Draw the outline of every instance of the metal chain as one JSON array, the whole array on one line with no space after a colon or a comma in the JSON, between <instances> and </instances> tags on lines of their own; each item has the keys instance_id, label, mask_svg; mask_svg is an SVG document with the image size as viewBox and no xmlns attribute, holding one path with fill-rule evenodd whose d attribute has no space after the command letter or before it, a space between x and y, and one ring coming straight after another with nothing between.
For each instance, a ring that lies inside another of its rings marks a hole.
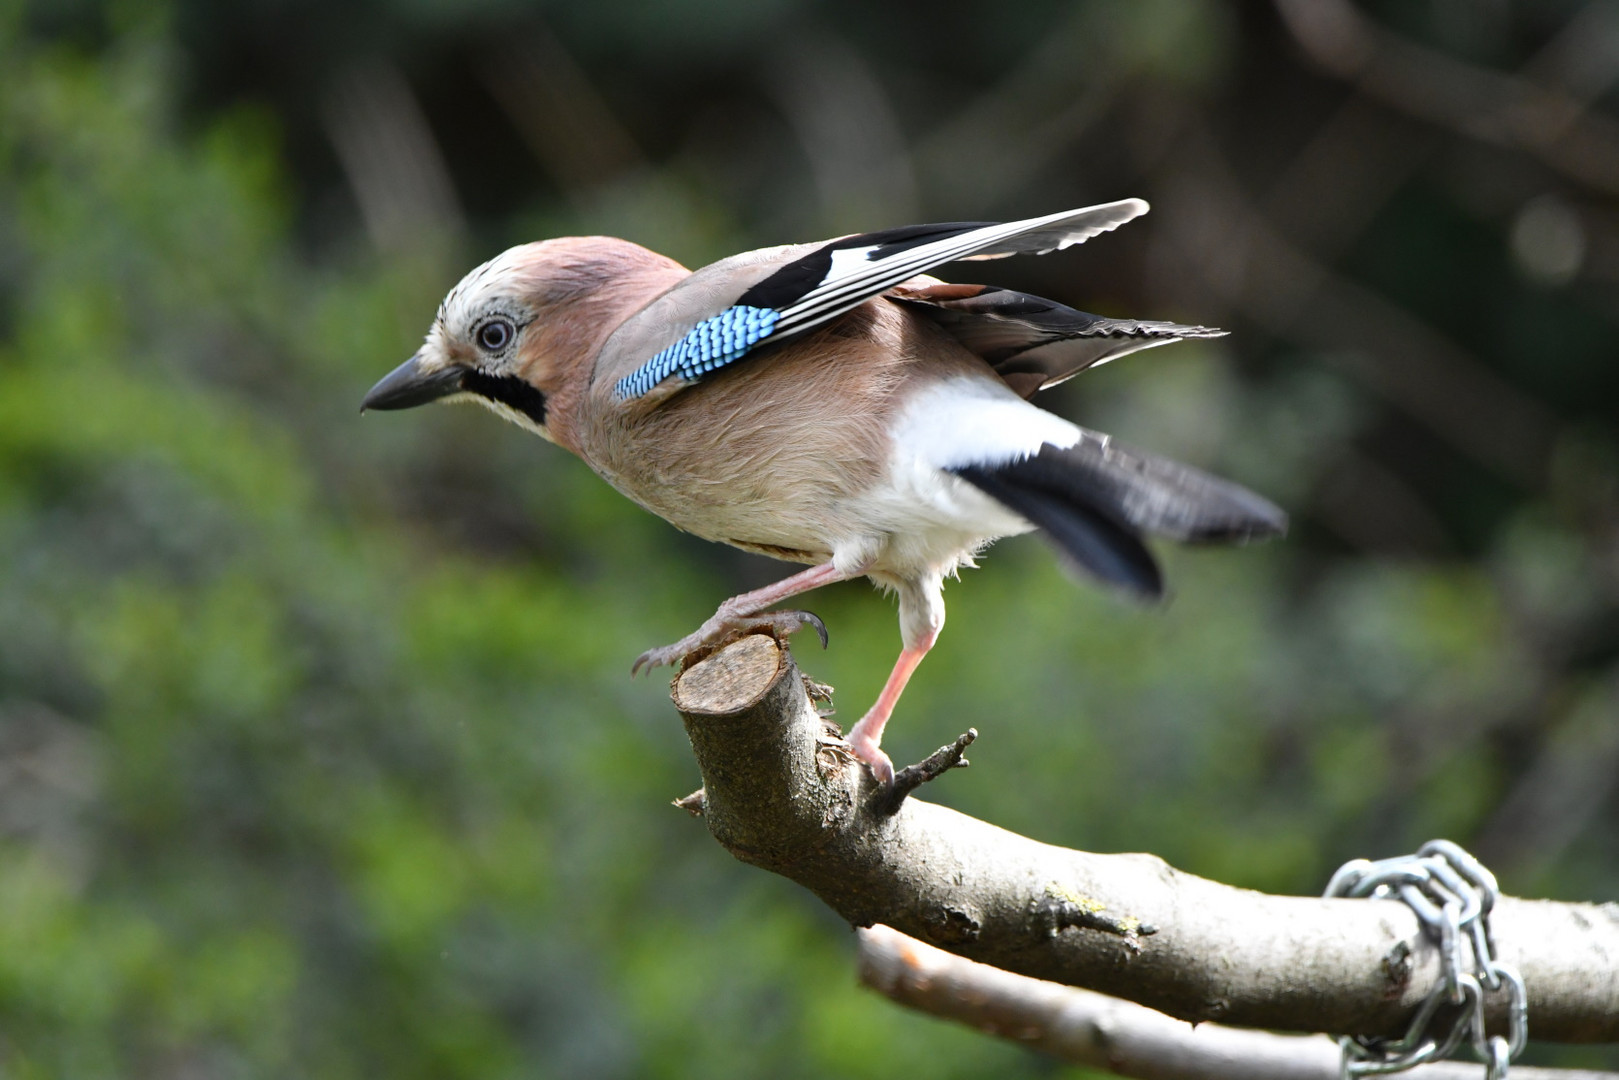
<instances>
[{"instance_id":1,"label":"metal chain","mask_svg":"<svg viewBox=\"0 0 1619 1080\"><path fill-rule=\"evenodd\" d=\"M1521 1052L1527 1039L1527 1002L1523 981L1514 966L1497 961L1488 918L1499 893L1494 875L1459 845L1438 839L1424 844L1417 854L1378 861L1353 860L1334 873L1325 897L1399 898L1416 913L1425 935L1439 947L1445 977L1418 1010L1404 1036L1398 1040L1358 1036L1339 1036L1341 1080L1404 1071L1431 1060L1448 1057L1469 1034L1473 1048L1485 1064L1486 1080L1507 1080L1509 1062ZM1509 1037L1485 1035L1484 994L1505 986L1509 994ZM1447 1032L1430 1032L1436 1014L1443 1005L1461 1006Z\"/></svg>"}]
</instances>

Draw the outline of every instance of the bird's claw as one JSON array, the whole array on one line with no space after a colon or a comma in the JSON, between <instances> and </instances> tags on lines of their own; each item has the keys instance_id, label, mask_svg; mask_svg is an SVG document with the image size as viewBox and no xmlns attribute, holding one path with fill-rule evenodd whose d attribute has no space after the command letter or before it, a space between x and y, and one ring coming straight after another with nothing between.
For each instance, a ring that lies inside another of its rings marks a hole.
<instances>
[{"instance_id":1,"label":"bird's claw","mask_svg":"<svg viewBox=\"0 0 1619 1080\"><path fill-rule=\"evenodd\" d=\"M824 650L829 644L829 634L823 621L812 612L801 610L786 610L720 620L713 625L706 624L696 632L670 645L652 649L641 654L632 665L632 676L640 673L642 669L674 664L700 649L715 646L728 638L767 628L778 637L785 637L808 625L815 631Z\"/></svg>"},{"instance_id":2,"label":"bird's claw","mask_svg":"<svg viewBox=\"0 0 1619 1080\"><path fill-rule=\"evenodd\" d=\"M788 636L807 625L815 631L824 651L829 645L829 635L825 622L812 612L805 610L789 610L767 613L754 620L754 625L766 624L770 626L781 636Z\"/></svg>"}]
</instances>

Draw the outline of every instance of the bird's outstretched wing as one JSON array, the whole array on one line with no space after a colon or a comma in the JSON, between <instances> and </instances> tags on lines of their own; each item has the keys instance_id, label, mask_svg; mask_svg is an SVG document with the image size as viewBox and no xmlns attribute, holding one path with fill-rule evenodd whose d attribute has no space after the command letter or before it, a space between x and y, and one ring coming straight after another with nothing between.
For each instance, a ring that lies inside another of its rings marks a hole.
<instances>
[{"instance_id":1,"label":"bird's outstretched wing","mask_svg":"<svg viewBox=\"0 0 1619 1080\"><path fill-rule=\"evenodd\" d=\"M1015 391L1025 398L1064 381L1082 371L1136 351L1187 339L1225 336L1225 330L1167 322L1107 318L1086 313L1043 298L992 286L942 284L892 289L887 296L938 322L966 347L986 359Z\"/></svg>"},{"instance_id":2,"label":"bird's outstretched wing","mask_svg":"<svg viewBox=\"0 0 1619 1080\"><path fill-rule=\"evenodd\" d=\"M621 400L640 398L673 377L689 383L740 359L762 343L778 343L846 313L867 300L938 265L955 260L996 258L1022 253L1044 253L1077 244L1145 213L1149 206L1140 199L1127 200L1015 222L918 225L842 238L818 245L747 254L703 268L625 322L603 348L603 355L621 364L632 354L637 366L616 376L613 393Z\"/></svg>"}]
</instances>

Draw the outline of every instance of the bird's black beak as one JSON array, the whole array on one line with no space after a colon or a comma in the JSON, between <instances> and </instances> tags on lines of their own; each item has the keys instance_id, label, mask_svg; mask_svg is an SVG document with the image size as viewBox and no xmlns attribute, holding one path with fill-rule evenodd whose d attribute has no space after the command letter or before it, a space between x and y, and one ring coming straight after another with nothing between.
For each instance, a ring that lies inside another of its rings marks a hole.
<instances>
[{"instance_id":1,"label":"bird's black beak","mask_svg":"<svg viewBox=\"0 0 1619 1080\"><path fill-rule=\"evenodd\" d=\"M461 391L464 372L462 368L452 365L436 371L423 372L418 355L406 361L372 387L362 402L361 410L397 410L419 406Z\"/></svg>"}]
</instances>

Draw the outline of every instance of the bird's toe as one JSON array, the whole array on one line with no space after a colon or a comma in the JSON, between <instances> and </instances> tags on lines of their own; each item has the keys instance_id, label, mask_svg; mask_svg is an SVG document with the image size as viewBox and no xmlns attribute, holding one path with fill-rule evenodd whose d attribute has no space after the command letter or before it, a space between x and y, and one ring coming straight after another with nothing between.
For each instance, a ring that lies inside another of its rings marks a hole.
<instances>
[{"instance_id":1,"label":"bird's toe","mask_svg":"<svg viewBox=\"0 0 1619 1080\"><path fill-rule=\"evenodd\" d=\"M767 629L779 637L785 637L807 626L815 630L824 649L830 643L825 623L811 611L789 610L744 617L715 617L696 632L670 645L648 650L640 655L632 665L632 675L660 666L675 664L700 649L715 647L730 638Z\"/></svg>"},{"instance_id":2,"label":"bird's toe","mask_svg":"<svg viewBox=\"0 0 1619 1080\"><path fill-rule=\"evenodd\" d=\"M632 676L640 673L643 668L649 671L654 668L673 664L698 647L699 643L689 643L684 641L675 644L647 650L637 657L632 666Z\"/></svg>"},{"instance_id":3,"label":"bird's toe","mask_svg":"<svg viewBox=\"0 0 1619 1080\"><path fill-rule=\"evenodd\" d=\"M889 787L893 784L895 772L891 759L879 746L876 741L867 736L858 726L846 736L846 741L855 757L866 764L875 779L884 787Z\"/></svg>"}]
</instances>

